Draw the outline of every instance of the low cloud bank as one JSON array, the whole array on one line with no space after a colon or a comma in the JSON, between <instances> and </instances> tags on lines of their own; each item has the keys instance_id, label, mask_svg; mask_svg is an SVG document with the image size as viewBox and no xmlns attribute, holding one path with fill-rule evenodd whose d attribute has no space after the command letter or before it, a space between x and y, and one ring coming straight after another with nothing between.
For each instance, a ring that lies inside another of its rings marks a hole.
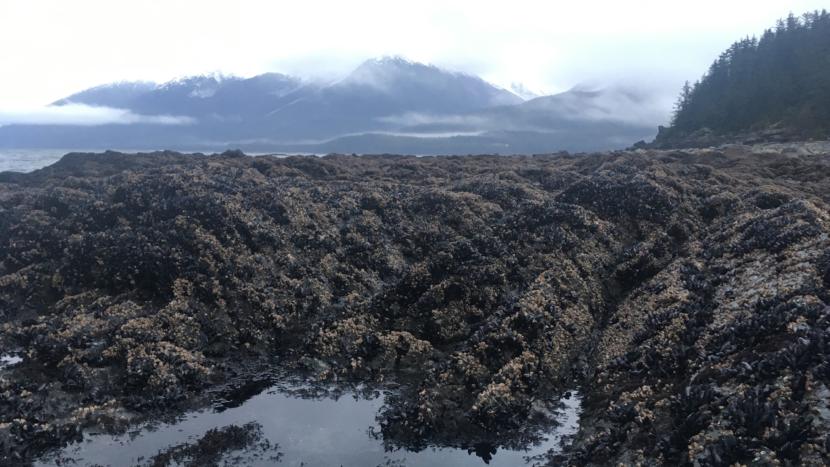
<instances>
[{"instance_id":1,"label":"low cloud bank","mask_svg":"<svg viewBox=\"0 0 830 467\"><path fill-rule=\"evenodd\" d=\"M655 127L661 124L665 124L670 120L673 97L662 96L644 87L628 83L623 83L606 87L585 85L575 87L568 92L558 95L555 102L561 112L572 115L576 119L580 119L596 121L611 121Z\"/></svg>"},{"instance_id":2,"label":"low cloud bank","mask_svg":"<svg viewBox=\"0 0 830 467\"><path fill-rule=\"evenodd\" d=\"M126 109L92 106L81 104L68 104L59 106L51 106L29 109L0 109L0 126L16 124L43 125L72 125L91 126L111 124L134 124L139 123L165 125L181 125L192 124L196 122L192 117L168 115L144 115L134 113Z\"/></svg>"},{"instance_id":3,"label":"low cloud bank","mask_svg":"<svg viewBox=\"0 0 830 467\"><path fill-rule=\"evenodd\" d=\"M419 112L409 112L402 114L385 116L376 119L381 122L403 126L434 125L450 125L476 127L485 126L489 123L489 119L485 116L473 115L445 114L438 115Z\"/></svg>"}]
</instances>

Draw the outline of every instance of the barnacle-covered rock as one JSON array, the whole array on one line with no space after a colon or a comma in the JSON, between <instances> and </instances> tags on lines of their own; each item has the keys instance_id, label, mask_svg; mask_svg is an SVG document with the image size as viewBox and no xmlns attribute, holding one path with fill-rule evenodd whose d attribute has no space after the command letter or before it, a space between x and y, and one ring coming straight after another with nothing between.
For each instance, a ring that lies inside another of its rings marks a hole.
<instances>
[{"instance_id":1,"label":"barnacle-covered rock","mask_svg":"<svg viewBox=\"0 0 830 467\"><path fill-rule=\"evenodd\" d=\"M392 446L454 445L489 452L493 433L528 435L526 428L544 400L579 385L585 400L580 433L556 462L576 464L727 465L825 464L829 462L830 312L830 155L784 154L735 146L719 150L639 151L589 155L438 157L364 156L248 157L237 152L208 156L171 153L68 155L55 165L29 174L0 174L0 348L20 349L23 363L0 371L0 463L26 462L45 449L75 438L86 423L127 423L129 415L188 401L247 361L276 359L311 370L320 378L405 379L417 381L392 398L379 415L382 436Z\"/></svg>"}]
</instances>

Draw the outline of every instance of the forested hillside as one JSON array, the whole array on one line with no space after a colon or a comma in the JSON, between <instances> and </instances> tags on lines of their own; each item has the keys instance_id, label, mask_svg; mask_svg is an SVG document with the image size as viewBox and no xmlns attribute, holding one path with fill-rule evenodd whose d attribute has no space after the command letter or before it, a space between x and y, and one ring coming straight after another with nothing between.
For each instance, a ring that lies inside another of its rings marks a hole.
<instances>
[{"instance_id":1,"label":"forested hillside","mask_svg":"<svg viewBox=\"0 0 830 467\"><path fill-rule=\"evenodd\" d=\"M775 126L805 137L824 137L830 134L830 14L823 10L805 14L800 17L792 15L776 24L775 28L766 30L760 38L746 38L735 43L719 56L701 79L692 85L686 83L677 102L670 128L663 128L657 141L682 137L705 128L717 134L724 134L762 130Z\"/></svg>"}]
</instances>

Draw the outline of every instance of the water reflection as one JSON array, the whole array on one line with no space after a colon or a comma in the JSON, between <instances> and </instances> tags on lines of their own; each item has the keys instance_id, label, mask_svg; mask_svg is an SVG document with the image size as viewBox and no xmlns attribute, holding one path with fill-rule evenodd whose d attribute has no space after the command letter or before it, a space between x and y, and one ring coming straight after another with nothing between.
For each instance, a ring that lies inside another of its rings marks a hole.
<instances>
[{"instance_id":1,"label":"water reflection","mask_svg":"<svg viewBox=\"0 0 830 467\"><path fill-rule=\"evenodd\" d=\"M357 466L404 465L413 467L442 465L465 466L510 466L527 465L531 456L540 455L559 446L562 437L574 433L577 427L580 401L578 395L547 405L547 416L538 416L521 429L494 434L471 432L424 433L419 437L406 426L417 426L401 417L408 395L406 387L374 387L363 385L323 385L296 378L281 377L277 380L266 378L239 384L217 394L215 405L211 408L185 414L174 421L150 424L122 435L86 434L83 441L42 459L36 465L153 465L216 465Z\"/></svg>"},{"instance_id":2,"label":"water reflection","mask_svg":"<svg viewBox=\"0 0 830 467\"><path fill-rule=\"evenodd\" d=\"M22 362L22 358L16 355L6 354L0 356L0 368L13 366L21 362Z\"/></svg>"}]
</instances>

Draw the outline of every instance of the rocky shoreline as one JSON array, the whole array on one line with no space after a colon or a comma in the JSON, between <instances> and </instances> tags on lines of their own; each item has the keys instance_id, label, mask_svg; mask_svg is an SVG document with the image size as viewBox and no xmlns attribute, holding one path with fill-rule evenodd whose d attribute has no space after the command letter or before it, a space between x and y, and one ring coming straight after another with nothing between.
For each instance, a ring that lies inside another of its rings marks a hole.
<instances>
[{"instance_id":1,"label":"rocky shoreline","mask_svg":"<svg viewBox=\"0 0 830 467\"><path fill-rule=\"evenodd\" d=\"M660 126L654 140L650 143L643 141L636 143L632 149L658 149L662 150L698 148L702 149L737 144L743 146L751 146L755 151L759 148L790 148L796 151L809 151L819 147L822 153L827 153L830 143L827 139L827 134L815 131L807 132L797 128L779 123L757 129L732 132L718 132L705 127L689 132L681 132L676 129Z\"/></svg>"},{"instance_id":2,"label":"rocky shoreline","mask_svg":"<svg viewBox=\"0 0 830 467\"><path fill-rule=\"evenodd\" d=\"M123 426L139 415L186 405L237 373L240 363L273 359L315 373L318 378L381 381L405 376L421 382L384 413L383 436L404 446L475 444L489 433L521 433L539 400L581 385L584 399L580 431L567 451L550 459L551 464L727 465L732 464L826 465L830 460L830 216L830 153L730 145L718 149L628 151L590 155L415 157L391 156L249 157L235 151L211 156L172 153L68 155L52 166L29 174L0 173L0 348L18 350L23 362L0 370L0 464L27 463L51 447L76 439L84 425Z\"/></svg>"}]
</instances>

